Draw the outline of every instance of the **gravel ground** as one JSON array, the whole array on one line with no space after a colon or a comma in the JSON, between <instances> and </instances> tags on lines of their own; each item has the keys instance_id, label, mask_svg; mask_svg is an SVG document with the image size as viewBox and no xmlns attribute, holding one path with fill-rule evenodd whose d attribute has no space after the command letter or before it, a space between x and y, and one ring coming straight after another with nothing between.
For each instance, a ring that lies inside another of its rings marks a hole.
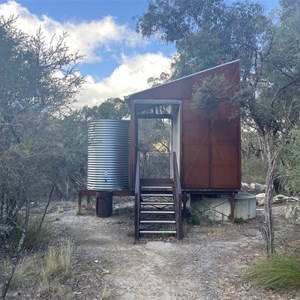
<instances>
[{"instance_id":1,"label":"gravel ground","mask_svg":"<svg viewBox=\"0 0 300 300\"><path fill-rule=\"evenodd\" d=\"M113 216L106 218L99 218L94 215L93 210L85 210L82 215L77 215L76 204L71 202L54 204L47 217L48 221L52 222L57 236L71 238L75 244L75 270L74 277L67 283L72 287L73 299L113 299L120 300L203 299L300 299L297 295L287 293L279 295L265 290L258 290L243 280L243 274L247 267L265 253L264 244L257 226L262 220L262 209L258 209L256 218L244 224L234 225L230 223L191 225L184 224L185 236L181 242L173 238L153 238L143 239L135 245L133 235L134 228L133 209L133 198L115 198L114 203ZM280 207L274 207L276 237L279 246L293 240L299 240L300 235L299 229L285 223L283 217L284 210Z\"/></svg>"}]
</instances>

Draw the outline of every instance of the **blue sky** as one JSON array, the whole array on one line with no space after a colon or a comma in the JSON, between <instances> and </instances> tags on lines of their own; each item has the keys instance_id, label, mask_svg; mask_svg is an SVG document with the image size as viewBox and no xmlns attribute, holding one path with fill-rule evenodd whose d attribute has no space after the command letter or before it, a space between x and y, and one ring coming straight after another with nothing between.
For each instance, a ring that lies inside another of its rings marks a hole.
<instances>
[{"instance_id":1,"label":"blue sky","mask_svg":"<svg viewBox=\"0 0 300 300\"><path fill-rule=\"evenodd\" d=\"M121 97L140 90L148 88L147 79L152 76L158 76L163 71L168 71L171 59L175 52L175 45L163 45L153 38L149 39L144 39L135 32L135 25L134 16L140 15L147 10L147 0L15 0L4 1L0 0L0 15L7 17L11 15L18 15L17 25L24 31L32 35L40 27L49 41L53 34L59 35L63 32L69 32L67 43L71 51L80 51L85 57L85 61L80 66L80 72L87 78L82 92L78 97L78 102L77 106L98 104L110 97ZM259 0L268 9L278 6L278 0Z\"/></svg>"},{"instance_id":2,"label":"blue sky","mask_svg":"<svg viewBox=\"0 0 300 300\"><path fill-rule=\"evenodd\" d=\"M136 22L133 19L134 16L142 15L147 9L147 0L24 0L22 1L16 1L16 2L29 9L31 13L39 16L46 15L60 22L71 21L75 23L79 23L88 20L99 20L104 18L107 16L112 16L118 25L127 24L131 30L135 30L135 26ZM174 53L175 49L173 45L166 45L157 42L152 38L147 44L143 43L135 45L135 48L121 46L116 44L113 45L115 51L108 51L104 48L98 47L105 59L98 63L93 62L93 64L88 63L81 65L81 70L84 75L95 74L99 77L102 78L110 75L113 69L119 65L119 61L117 59L117 54L122 53L126 55L131 55L137 52L141 54L151 51L152 53L161 52L168 56L170 56ZM116 55L112 54L116 51Z\"/></svg>"}]
</instances>

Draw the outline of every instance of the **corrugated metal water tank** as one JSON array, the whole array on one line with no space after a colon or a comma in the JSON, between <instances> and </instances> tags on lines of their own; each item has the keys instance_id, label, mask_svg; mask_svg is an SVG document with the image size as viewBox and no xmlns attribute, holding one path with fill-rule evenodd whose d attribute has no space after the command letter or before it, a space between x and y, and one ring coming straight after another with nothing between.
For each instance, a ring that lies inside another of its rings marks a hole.
<instances>
[{"instance_id":1,"label":"corrugated metal water tank","mask_svg":"<svg viewBox=\"0 0 300 300\"><path fill-rule=\"evenodd\" d=\"M235 218L241 218L245 220L251 219L256 217L256 196L245 192L239 192L235 197Z\"/></svg>"},{"instance_id":2,"label":"corrugated metal water tank","mask_svg":"<svg viewBox=\"0 0 300 300\"><path fill-rule=\"evenodd\" d=\"M191 212L195 219L199 220L205 216L209 219L215 221L229 221L229 217L231 212L231 206L228 195L211 196L205 195L193 195L192 193L190 202L191 208ZM256 217L256 199L255 195L243 192L240 192L235 195L234 218L248 220Z\"/></svg>"},{"instance_id":3,"label":"corrugated metal water tank","mask_svg":"<svg viewBox=\"0 0 300 300\"><path fill-rule=\"evenodd\" d=\"M88 132L88 171L87 186L88 190L103 191L112 191L129 190L129 121L121 120L100 120L90 122Z\"/></svg>"}]
</instances>

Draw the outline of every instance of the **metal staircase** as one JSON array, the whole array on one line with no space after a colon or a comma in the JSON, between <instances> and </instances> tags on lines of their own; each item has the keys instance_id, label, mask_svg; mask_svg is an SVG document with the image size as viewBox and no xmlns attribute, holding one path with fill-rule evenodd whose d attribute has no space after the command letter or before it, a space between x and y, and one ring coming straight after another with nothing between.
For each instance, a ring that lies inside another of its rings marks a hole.
<instances>
[{"instance_id":1,"label":"metal staircase","mask_svg":"<svg viewBox=\"0 0 300 300\"><path fill-rule=\"evenodd\" d=\"M135 239L138 240L141 236L158 235L175 235L178 239L182 239L182 207L181 190L176 157L175 153L173 153L174 171L174 179L140 179L139 164L137 164L136 172L135 193Z\"/></svg>"}]
</instances>

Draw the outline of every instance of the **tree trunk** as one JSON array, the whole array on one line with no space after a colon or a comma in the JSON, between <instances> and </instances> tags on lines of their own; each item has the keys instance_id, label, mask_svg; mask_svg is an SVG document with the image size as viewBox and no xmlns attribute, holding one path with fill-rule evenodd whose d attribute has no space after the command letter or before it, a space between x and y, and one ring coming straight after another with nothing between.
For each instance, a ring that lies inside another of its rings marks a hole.
<instances>
[{"instance_id":1,"label":"tree trunk","mask_svg":"<svg viewBox=\"0 0 300 300\"><path fill-rule=\"evenodd\" d=\"M272 211L273 195L272 197L273 184L273 180L275 168L275 166L274 162L270 162L268 159L268 165L269 163L266 179L266 191L264 208L265 220L266 224L264 230L265 234L264 238L265 238L267 253L269 257L275 253L274 236L273 220Z\"/></svg>"},{"instance_id":2,"label":"tree trunk","mask_svg":"<svg viewBox=\"0 0 300 300\"><path fill-rule=\"evenodd\" d=\"M267 157L268 167L266 179L266 189L264 209L265 223L260 230L266 243L266 249L268 257L272 256L275 252L274 234L273 219L272 211L273 197L272 193L273 189L273 182L277 158L281 150L281 147L271 147L271 145L274 145L272 139L266 136L262 136L262 141L265 147L265 152Z\"/></svg>"}]
</instances>

